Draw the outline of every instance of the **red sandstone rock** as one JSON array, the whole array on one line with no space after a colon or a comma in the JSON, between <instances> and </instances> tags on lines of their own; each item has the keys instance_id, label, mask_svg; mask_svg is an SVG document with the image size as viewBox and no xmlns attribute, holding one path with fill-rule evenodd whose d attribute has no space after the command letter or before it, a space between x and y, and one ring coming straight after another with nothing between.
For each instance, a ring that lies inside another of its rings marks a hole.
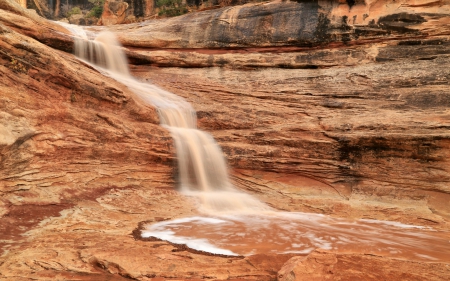
<instances>
[{"instance_id":1,"label":"red sandstone rock","mask_svg":"<svg viewBox=\"0 0 450 281\"><path fill-rule=\"evenodd\" d=\"M350 280L431 280L441 281L450 279L450 269L447 264L437 263L420 263L402 260L389 259L377 256L369 255L347 254L339 254L318 250L305 257L294 257L289 260L278 273L277 281L301 281Z\"/></svg>"},{"instance_id":2,"label":"red sandstone rock","mask_svg":"<svg viewBox=\"0 0 450 281\"><path fill-rule=\"evenodd\" d=\"M119 33L122 42L125 46L140 48L241 48L284 47L289 46L310 48L324 45L343 46L366 44L371 42L386 41L404 37L408 38L434 36L443 35L447 36L450 32L450 4L445 1L418 1L413 5L406 1L387 2L383 0L371 1L356 1L352 7L335 1L322 0L320 1L275 1L264 3L251 3L246 5L229 7L189 14L178 17L154 21L148 21L144 24L134 24L130 26L119 26L112 28Z\"/></svg>"},{"instance_id":3,"label":"red sandstone rock","mask_svg":"<svg viewBox=\"0 0 450 281\"><path fill-rule=\"evenodd\" d=\"M70 32L57 23L47 20L39 16L32 10L26 10L21 8L15 1L10 0L0 1L0 22L3 28L6 26L26 36L30 37L55 48L71 52L73 49L73 39Z\"/></svg>"},{"instance_id":4,"label":"red sandstone rock","mask_svg":"<svg viewBox=\"0 0 450 281\"><path fill-rule=\"evenodd\" d=\"M27 205L59 205L69 207L82 198L95 197L99 191L113 187L146 186L164 185L172 182L171 177L173 150L170 135L158 125L159 121L154 109L134 101L132 95L126 87L101 75L69 54L54 50L1 24L0 27L0 47L2 51L0 58L0 90L1 94L0 143L1 156L0 161L0 215L5 216L11 215L7 221L2 220L3 229L15 228L24 231L44 218L36 212L37 219L29 218L34 222L27 226L20 224L21 218L13 215L16 207ZM2 234L2 244L20 238L14 229ZM62 208L56 207L55 211L48 214L56 214ZM122 163L115 160L124 159Z\"/></svg>"},{"instance_id":5,"label":"red sandstone rock","mask_svg":"<svg viewBox=\"0 0 450 281\"><path fill-rule=\"evenodd\" d=\"M108 0L104 2L103 12L99 21L99 24L107 26L116 24L120 24L124 22L126 15L125 11L126 11L128 7L128 3L124 2L121 0Z\"/></svg>"},{"instance_id":6,"label":"red sandstone rock","mask_svg":"<svg viewBox=\"0 0 450 281\"><path fill-rule=\"evenodd\" d=\"M322 13L309 14L311 21L323 14L331 22L326 26L305 26L305 31L321 31L302 43L274 39L269 19L286 8L285 15L300 13L303 3L254 4L151 22L147 26L127 25L113 27L127 46L132 63L203 68L156 68L149 66L133 66L133 73L188 99L198 111L199 127L211 132L223 147L231 169L231 178L236 186L253 194L277 209L323 213L339 217L383 219L449 229L450 127L448 95L449 62L448 2L422 1L413 2L357 1L351 8L346 2L320 2ZM72 50L72 38L66 29L21 9L10 0L0 1L0 217L1 241L0 278L6 280L53 280L58 279L93 280L154 279L273 280L288 256L253 256L245 258L223 258L182 251L168 243L135 241L130 235L140 221L178 218L197 214L194 203L174 191L173 146L169 133L160 127L154 109L142 104L122 85L103 76L71 55L51 48ZM298 258L283 277L300 268L319 278L364 279L441 280L448 277L448 265L337 253L315 252L305 259ZM241 41L237 30L246 33L245 27L257 32ZM177 48L156 51L149 48L165 46ZM238 45L246 48L229 50ZM347 15L347 24L341 21Z\"/></svg>"}]
</instances>

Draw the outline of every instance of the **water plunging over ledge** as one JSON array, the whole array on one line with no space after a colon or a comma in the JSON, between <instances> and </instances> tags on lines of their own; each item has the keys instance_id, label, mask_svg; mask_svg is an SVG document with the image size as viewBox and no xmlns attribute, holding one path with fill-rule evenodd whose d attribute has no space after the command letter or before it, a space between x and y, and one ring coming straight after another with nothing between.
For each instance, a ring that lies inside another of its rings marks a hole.
<instances>
[{"instance_id":1,"label":"water plunging over ledge","mask_svg":"<svg viewBox=\"0 0 450 281\"><path fill-rule=\"evenodd\" d=\"M246 255L262 253L286 253L307 254L316 248L321 248L344 252L379 254L394 257L432 261L450 261L450 234L392 222L384 222L372 220L363 220L353 221L314 214L276 212L250 195L238 191L231 184L228 178L227 166L220 148L211 136L196 127L196 114L191 105L182 98L151 84L141 82L130 76L126 58L114 36L110 33L100 33L94 41L88 40L82 29L69 28L77 37L75 41L75 54L81 59L92 64L99 71L125 85L141 100L157 108L161 124L170 131L175 143L178 162L180 189L182 193L200 199L200 210L208 215L161 222L142 226L140 232L143 239L153 237L184 245L197 250L226 255Z\"/></svg>"},{"instance_id":2,"label":"water plunging over ledge","mask_svg":"<svg viewBox=\"0 0 450 281\"><path fill-rule=\"evenodd\" d=\"M177 154L180 191L184 194L198 198L200 202L200 210L209 213L228 212L232 211L241 212L253 212L265 210L270 210L270 208L253 197L239 191L233 187L229 181L227 167L222 151L211 135L207 133L197 129L197 122L196 113L190 104L182 98L151 84L141 82L130 76L126 58L113 34L108 32L100 33L95 40L87 40L87 37L78 31L78 36L75 40L75 52L76 56L91 64L104 74L127 86L138 98L157 109L161 125L169 130L174 140Z\"/></svg>"}]
</instances>

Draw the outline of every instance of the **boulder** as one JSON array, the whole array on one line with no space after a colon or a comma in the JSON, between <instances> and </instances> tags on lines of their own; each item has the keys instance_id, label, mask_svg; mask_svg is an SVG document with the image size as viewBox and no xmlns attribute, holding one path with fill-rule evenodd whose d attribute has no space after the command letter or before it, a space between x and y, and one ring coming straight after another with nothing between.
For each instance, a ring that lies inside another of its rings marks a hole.
<instances>
[{"instance_id":1,"label":"boulder","mask_svg":"<svg viewBox=\"0 0 450 281\"><path fill-rule=\"evenodd\" d=\"M86 25L86 21L83 14L72 14L68 19L68 20L70 24L79 25Z\"/></svg>"},{"instance_id":2,"label":"boulder","mask_svg":"<svg viewBox=\"0 0 450 281\"><path fill-rule=\"evenodd\" d=\"M128 7L128 3L127 3L122 0L106 0L104 4L103 12L98 24L103 25L113 25L123 23L126 17L126 13L125 13Z\"/></svg>"}]
</instances>

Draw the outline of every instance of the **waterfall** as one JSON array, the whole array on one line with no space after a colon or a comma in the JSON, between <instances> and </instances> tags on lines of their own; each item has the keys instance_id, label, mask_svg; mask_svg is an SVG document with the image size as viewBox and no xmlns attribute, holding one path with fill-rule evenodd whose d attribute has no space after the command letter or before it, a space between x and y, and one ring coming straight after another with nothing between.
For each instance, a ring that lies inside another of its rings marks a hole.
<instances>
[{"instance_id":1,"label":"waterfall","mask_svg":"<svg viewBox=\"0 0 450 281\"><path fill-rule=\"evenodd\" d=\"M161 125L168 129L174 140L178 160L180 188L181 193L200 199L200 211L207 212L207 216L198 216L141 225L139 238L153 237L169 241L176 244L184 244L193 249L224 255L280 254L278 253L304 255L318 248L341 252L360 253L406 259L418 259L436 262L449 260L447 253L450 249L447 232L441 233L421 227L406 225L396 222L384 222L366 219L356 220L348 220L317 214L274 212L267 206L251 196L235 189L228 179L227 166L220 148L211 135L197 129L196 112L186 100L154 85L139 81L132 77L127 66L126 58L113 34L109 33L99 34L95 40L91 41L86 38L93 38L92 34L87 35L82 28L68 27L76 35L75 54L81 59L90 64L101 73L112 78L125 85L142 101L155 107L159 114Z\"/></svg>"},{"instance_id":2,"label":"waterfall","mask_svg":"<svg viewBox=\"0 0 450 281\"><path fill-rule=\"evenodd\" d=\"M271 209L250 195L237 191L229 181L227 166L221 149L210 134L197 129L197 124L196 112L185 99L151 84L140 82L130 75L125 55L114 35L108 32L100 33L95 40L87 40L87 36L77 31L77 36L75 40L75 55L85 61L92 64L102 73L113 78L126 86L141 100L156 107L160 118L161 125L169 130L174 140L177 154L180 186L179 190L184 194L198 198L200 202L200 210L206 212L222 212L237 211L252 212Z\"/></svg>"}]
</instances>

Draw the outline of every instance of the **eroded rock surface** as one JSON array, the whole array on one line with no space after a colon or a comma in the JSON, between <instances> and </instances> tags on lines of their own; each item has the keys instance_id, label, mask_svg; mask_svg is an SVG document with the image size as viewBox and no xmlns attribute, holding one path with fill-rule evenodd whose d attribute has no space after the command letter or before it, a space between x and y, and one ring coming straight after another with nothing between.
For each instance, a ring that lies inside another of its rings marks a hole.
<instances>
[{"instance_id":1,"label":"eroded rock surface","mask_svg":"<svg viewBox=\"0 0 450 281\"><path fill-rule=\"evenodd\" d=\"M125 19L126 14L125 11L126 11L128 7L128 3L122 1L108 0L104 3L103 11L102 15L99 21L99 24L108 26L109 25L120 24L121 22L122 24Z\"/></svg>"},{"instance_id":2,"label":"eroded rock surface","mask_svg":"<svg viewBox=\"0 0 450 281\"><path fill-rule=\"evenodd\" d=\"M237 186L258 193L262 199L283 210L310 211L343 216L399 220L403 222L448 227L448 179L448 110L445 91L449 80L448 57L444 54L431 61L411 59L346 67L310 70L272 69L249 70L201 69L146 69L135 73L182 96L195 105L199 119L199 126L212 133L222 146L234 171L232 178Z\"/></svg>"},{"instance_id":3,"label":"eroded rock surface","mask_svg":"<svg viewBox=\"0 0 450 281\"><path fill-rule=\"evenodd\" d=\"M10 0L4 0L0 2L0 20L2 29L8 27L19 33L37 40L45 44L58 49L71 52L73 49L73 39L70 32L55 22L49 21L37 15L34 10L24 10L17 2Z\"/></svg>"},{"instance_id":4,"label":"eroded rock surface","mask_svg":"<svg viewBox=\"0 0 450 281\"><path fill-rule=\"evenodd\" d=\"M440 35L448 35L450 26L449 16L450 10L449 3L445 1L431 2L426 0L416 1L417 5L411 5L409 1L387 2L383 0L365 1L357 1L351 6L340 1L319 0L321 1L276 1L229 7L184 15L179 17L160 20L148 21L144 24L135 24L120 26L113 28L119 33L126 30L120 36L122 43L127 46L142 48L205 48L284 47L289 46L310 48L330 44L334 46L349 45L388 40L403 37L414 37Z\"/></svg>"},{"instance_id":5,"label":"eroded rock surface","mask_svg":"<svg viewBox=\"0 0 450 281\"><path fill-rule=\"evenodd\" d=\"M450 78L449 8L447 1L371 1L312 1L260 3L208 11L172 19L111 27L126 46L134 74L186 98L197 111L199 127L212 133L222 146L229 163L233 183L277 209L321 213L341 217L391 220L449 230L450 108L448 89ZM160 126L155 110L135 99L126 87L104 76L64 51L72 51L73 36L62 27L21 8L11 0L0 1L0 195L0 248L0 279L7 280L159 280L170 279L197 280L275 280L277 273L293 255L263 255L240 258L225 258L189 252L162 241L147 242L133 240L132 231L143 221L156 221L196 215L196 203L174 191L174 151L170 134ZM368 278L417 280L447 278L449 265L352 254L316 252L307 257L297 257L292 266L316 274L311 268L321 267L318 278L329 278L329 265L339 272L341 280ZM330 265L314 264L316 255L334 261ZM90 28L94 33L104 28Z\"/></svg>"},{"instance_id":6,"label":"eroded rock surface","mask_svg":"<svg viewBox=\"0 0 450 281\"><path fill-rule=\"evenodd\" d=\"M290 259L282 268L278 273L277 280L282 281L321 280L409 280L434 280L439 281L447 280L450 276L450 270L447 264L435 263L419 263L410 261L387 259L382 257L371 255L345 254L338 254L327 252L322 250L318 250L305 257L295 257Z\"/></svg>"},{"instance_id":7,"label":"eroded rock surface","mask_svg":"<svg viewBox=\"0 0 450 281\"><path fill-rule=\"evenodd\" d=\"M122 188L141 186L166 187L172 183L173 146L169 134L158 125L159 121L154 109L134 101L128 89L80 62L71 55L52 49L1 24L0 29L0 90L1 94L0 143L1 156L0 161L0 213L2 217L0 224L0 243L3 255L12 246L24 240L23 233L36 225L46 217L58 215L61 210L72 207L85 198L96 198L113 187ZM2 269L3 278L9 279L13 277L3 277L6 272Z\"/></svg>"}]
</instances>

